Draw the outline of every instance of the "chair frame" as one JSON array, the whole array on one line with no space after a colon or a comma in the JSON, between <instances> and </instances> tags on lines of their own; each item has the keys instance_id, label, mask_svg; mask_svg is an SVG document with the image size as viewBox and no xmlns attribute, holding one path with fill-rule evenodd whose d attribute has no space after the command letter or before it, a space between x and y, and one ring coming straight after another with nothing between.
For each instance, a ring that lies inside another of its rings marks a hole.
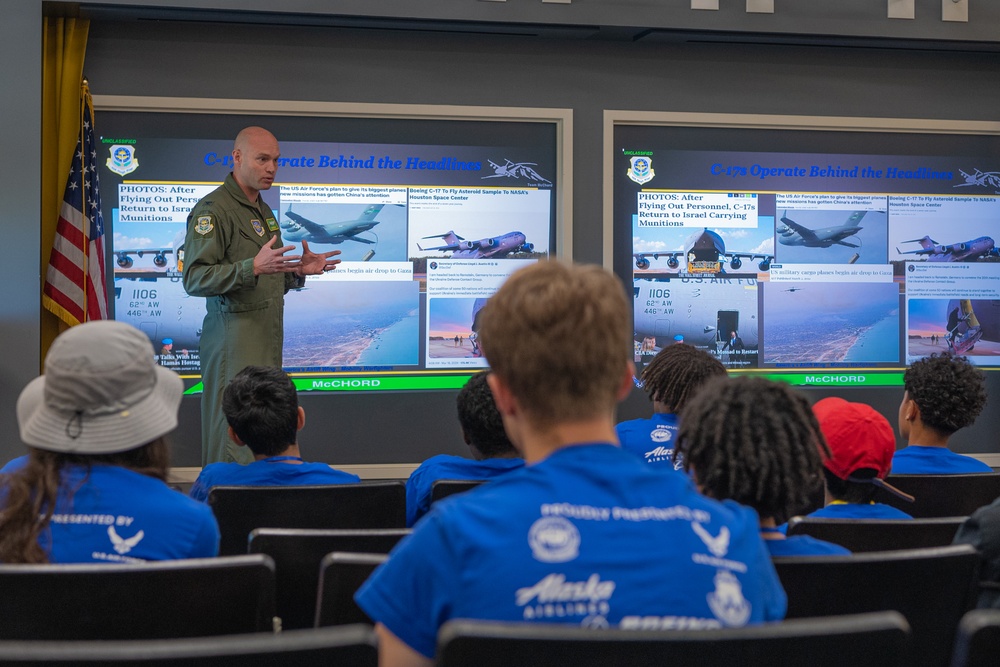
<instances>
[{"instance_id":1,"label":"chair frame","mask_svg":"<svg viewBox=\"0 0 1000 667\"><path fill-rule=\"evenodd\" d=\"M431 505L445 498L472 490L491 480L485 479L470 480L464 479L438 479L433 482L431 489L430 503Z\"/></svg>"},{"instance_id":2,"label":"chair frame","mask_svg":"<svg viewBox=\"0 0 1000 667\"><path fill-rule=\"evenodd\" d=\"M924 518L969 515L981 506L987 505L1000 496L1000 473L973 473L954 475L888 475L886 482L915 497L915 502L910 503L882 489L877 491L875 500L895 507L917 518Z\"/></svg>"},{"instance_id":3,"label":"chair frame","mask_svg":"<svg viewBox=\"0 0 1000 667\"><path fill-rule=\"evenodd\" d=\"M965 614L959 623L951 665L953 667L991 667L997 664L997 658L1000 647L1000 609L976 609Z\"/></svg>"},{"instance_id":4,"label":"chair frame","mask_svg":"<svg viewBox=\"0 0 1000 667\"><path fill-rule=\"evenodd\" d=\"M207 502L215 514L221 531L220 555L247 554L250 532L256 528L305 528L322 529L405 528L405 483L400 480L314 486L217 486L210 489Z\"/></svg>"},{"instance_id":5,"label":"chair frame","mask_svg":"<svg viewBox=\"0 0 1000 667\"><path fill-rule=\"evenodd\" d=\"M913 519L839 519L808 517L794 517L788 521L788 536L805 535L841 545L855 553L950 546L957 531L966 517L940 517Z\"/></svg>"},{"instance_id":6,"label":"chair frame","mask_svg":"<svg viewBox=\"0 0 1000 667\"><path fill-rule=\"evenodd\" d=\"M274 561L265 554L243 556L120 564L78 564L0 565L0 578L4 591L0 604L0 639L115 640L140 638L155 639L272 631L275 604ZM184 603L181 609L167 605L167 600Z\"/></svg>"},{"instance_id":7,"label":"chair frame","mask_svg":"<svg viewBox=\"0 0 1000 667\"><path fill-rule=\"evenodd\" d=\"M292 529L262 528L251 531L249 547L250 553L265 553L275 561L276 608L284 629L308 628L314 626L317 595L320 582L320 569L324 556L333 552L388 553L397 542L411 533L412 529Z\"/></svg>"},{"instance_id":8,"label":"chair frame","mask_svg":"<svg viewBox=\"0 0 1000 667\"><path fill-rule=\"evenodd\" d=\"M363 582L358 581L359 570L366 577L389 558L387 554L333 552L325 556L320 566L319 584L317 591L314 627L321 627L360 623L372 623L371 619L355 603L353 597Z\"/></svg>"},{"instance_id":9,"label":"chair frame","mask_svg":"<svg viewBox=\"0 0 1000 667\"><path fill-rule=\"evenodd\" d=\"M773 563L788 597L787 619L825 615L863 613L892 608L906 616L913 630L912 652L907 664L937 666L946 663L951 654L956 627L962 614L973 608L977 596L979 570L981 566L979 553L968 544L933 548L863 553L843 556L774 557ZM925 591L919 584L928 580L934 581L939 588L947 584L956 597L951 599L926 599L942 591ZM891 581L891 573L894 568L905 568L907 577ZM957 581L948 582L949 574L953 580L961 576L964 588L956 589Z\"/></svg>"},{"instance_id":10,"label":"chair frame","mask_svg":"<svg viewBox=\"0 0 1000 667\"><path fill-rule=\"evenodd\" d=\"M603 667L635 667L694 664L704 667L761 667L784 664L792 656L796 656L795 662L816 667L841 667L846 664L855 667L902 665L909 638L909 626L901 614L892 611L846 616L803 619L739 628L688 630L647 630L595 629L559 624L531 623L508 623L459 619L446 622L438 632L437 663L440 667L503 667L513 664L539 664L554 665L599 664ZM877 639L882 641L881 650L872 651L869 646Z\"/></svg>"},{"instance_id":11,"label":"chair frame","mask_svg":"<svg viewBox=\"0 0 1000 667\"><path fill-rule=\"evenodd\" d=\"M11 665L36 665L40 667L68 667L76 665L113 665L118 666L243 667L248 664L279 664L294 667L327 667L333 659L340 658L343 663L359 667L377 667L377 638L371 626L354 625L274 634L232 635L211 637L144 640L0 641L0 667Z\"/></svg>"}]
</instances>

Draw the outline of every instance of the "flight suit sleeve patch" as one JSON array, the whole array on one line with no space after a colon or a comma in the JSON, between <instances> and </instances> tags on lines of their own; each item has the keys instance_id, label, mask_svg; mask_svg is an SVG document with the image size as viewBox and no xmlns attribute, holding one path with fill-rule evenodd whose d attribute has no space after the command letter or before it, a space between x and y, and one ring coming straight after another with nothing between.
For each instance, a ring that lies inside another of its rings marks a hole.
<instances>
[{"instance_id":1,"label":"flight suit sleeve patch","mask_svg":"<svg viewBox=\"0 0 1000 667\"><path fill-rule=\"evenodd\" d=\"M200 235L205 236L209 234L214 230L214 226L211 215L202 215L197 217L195 226L194 227L194 231Z\"/></svg>"}]
</instances>

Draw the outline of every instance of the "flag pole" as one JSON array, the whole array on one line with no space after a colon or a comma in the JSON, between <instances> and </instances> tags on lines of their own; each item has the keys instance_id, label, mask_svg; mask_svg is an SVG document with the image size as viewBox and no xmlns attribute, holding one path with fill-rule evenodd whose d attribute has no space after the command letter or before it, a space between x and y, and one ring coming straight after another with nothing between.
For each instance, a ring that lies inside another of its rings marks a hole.
<instances>
[{"instance_id":1,"label":"flag pole","mask_svg":"<svg viewBox=\"0 0 1000 667\"><path fill-rule=\"evenodd\" d=\"M81 86L80 125L79 144L82 151L86 151L86 130L85 126L86 110L90 96L88 79L84 76ZM88 276L89 266L89 230L89 221L86 212L86 200L82 207L84 214L80 219L81 233L84 241L82 266L84 276ZM89 321L88 291L84 286L83 293L83 322ZM87 193L87 181L89 177L86 170L82 168L81 179L82 193ZM81 159L81 166L87 163L85 154Z\"/></svg>"}]
</instances>

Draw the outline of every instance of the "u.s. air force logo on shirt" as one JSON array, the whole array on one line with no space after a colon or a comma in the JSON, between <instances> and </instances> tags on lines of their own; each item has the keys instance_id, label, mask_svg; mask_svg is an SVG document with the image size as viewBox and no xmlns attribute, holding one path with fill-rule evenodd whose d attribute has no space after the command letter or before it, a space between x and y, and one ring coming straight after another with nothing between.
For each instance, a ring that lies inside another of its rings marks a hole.
<instances>
[{"instance_id":1,"label":"u.s. air force logo on shirt","mask_svg":"<svg viewBox=\"0 0 1000 667\"><path fill-rule=\"evenodd\" d=\"M693 530L699 537L715 557L722 557L727 554L730 542L730 532L727 526L722 526L717 536L712 536L704 526L697 522L692 522L691 526Z\"/></svg>"},{"instance_id":2,"label":"u.s. air force logo on shirt","mask_svg":"<svg viewBox=\"0 0 1000 667\"><path fill-rule=\"evenodd\" d=\"M254 230L259 236L263 237L265 231L261 221L255 219L251 219L250 222Z\"/></svg>"},{"instance_id":3,"label":"u.s. air force logo on shirt","mask_svg":"<svg viewBox=\"0 0 1000 667\"><path fill-rule=\"evenodd\" d=\"M118 535L113 526L108 526L107 532L115 551L120 554L124 555L130 551L142 540L145 535L143 530L139 530L136 534L128 538L124 538Z\"/></svg>"},{"instance_id":4,"label":"u.s. air force logo on shirt","mask_svg":"<svg viewBox=\"0 0 1000 667\"><path fill-rule=\"evenodd\" d=\"M580 536L578 529L567 519L560 517L543 517L534 522L529 531L528 540L534 558L539 561L548 563L567 562L576 558L579 554Z\"/></svg>"},{"instance_id":5,"label":"u.s. air force logo on shirt","mask_svg":"<svg viewBox=\"0 0 1000 667\"><path fill-rule=\"evenodd\" d=\"M204 236L211 232L214 228L211 214L197 217L196 223L194 227L194 231L199 234Z\"/></svg>"}]
</instances>

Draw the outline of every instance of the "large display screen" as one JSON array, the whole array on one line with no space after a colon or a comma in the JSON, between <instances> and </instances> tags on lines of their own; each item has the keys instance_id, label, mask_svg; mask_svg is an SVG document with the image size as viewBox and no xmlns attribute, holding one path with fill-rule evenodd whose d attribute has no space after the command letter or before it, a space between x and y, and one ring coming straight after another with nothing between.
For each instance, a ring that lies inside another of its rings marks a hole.
<instances>
[{"instance_id":1,"label":"large display screen","mask_svg":"<svg viewBox=\"0 0 1000 667\"><path fill-rule=\"evenodd\" d=\"M874 386L900 384L903 366L929 353L951 351L985 367L1000 367L1000 155L996 136L705 128L623 125L615 127L613 164L615 268L634 293L635 361L643 367L661 347L683 340L711 352L732 370L773 374L798 384Z\"/></svg>"},{"instance_id":2,"label":"large display screen","mask_svg":"<svg viewBox=\"0 0 1000 667\"><path fill-rule=\"evenodd\" d=\"M158 362L188 378L191 392L199 390L199 348L205 301L186 294L181 283L187 217L196 202L220 185L232 168L233 139L242 126L261 125L275 133L282 151L274 186L260 194L275 214L283 241L298 246L289 254L299 254L303 239L317 252L340 249L342 262L334 272L308 278L305 288L285 295L283 362L300 390L383 390L440 389L461 386L472 370L486 366L477 342L476 313L513 270L556 252L557 190L556 128L550 123L488 121L221 115L99 111L96 120L102 151L101 191L113 274L114 317L146 331L158 352Z\"/></svg>"}]
</instances>

